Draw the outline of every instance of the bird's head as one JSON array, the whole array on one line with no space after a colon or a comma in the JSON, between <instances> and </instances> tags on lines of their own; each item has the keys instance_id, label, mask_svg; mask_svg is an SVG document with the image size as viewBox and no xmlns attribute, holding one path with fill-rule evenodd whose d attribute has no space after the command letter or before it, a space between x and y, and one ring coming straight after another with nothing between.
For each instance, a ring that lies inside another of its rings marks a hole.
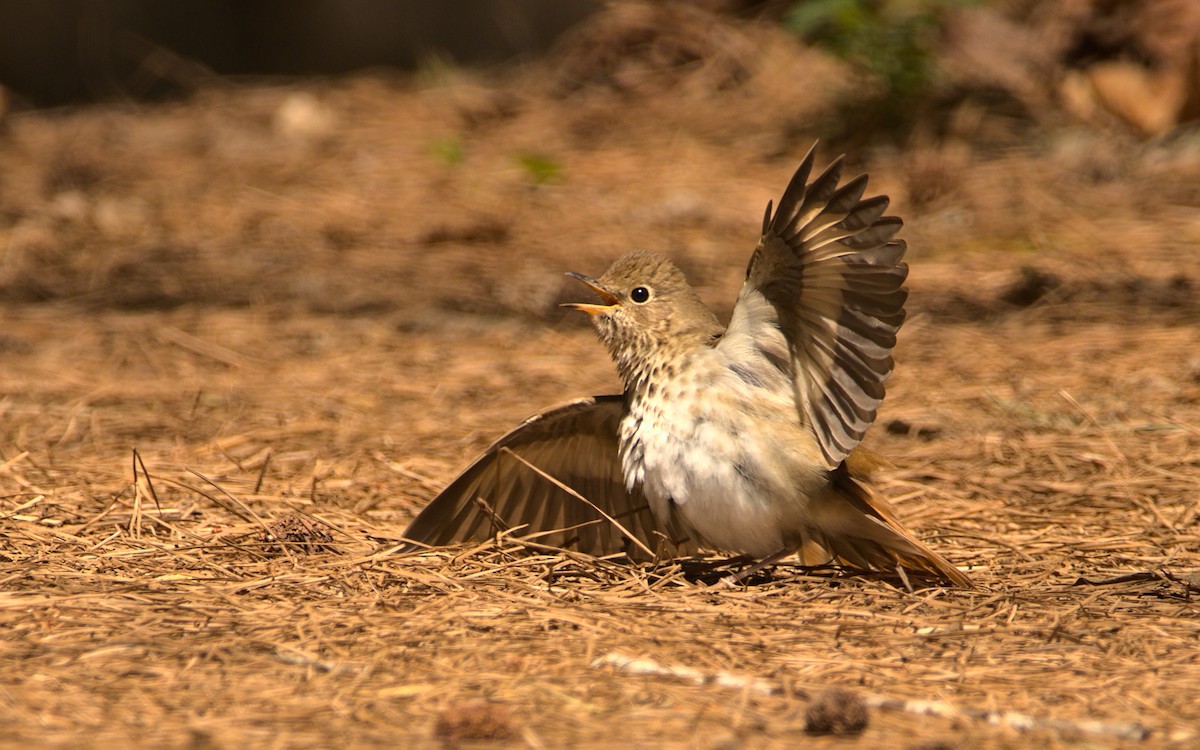
<instances>
[{"instance_id":1,"label":"bird's head","mask_svg":"<svg viewBox=\"0 0 1200 750\"><path fill-rule=\"evenodd\" d=\"M663 256L644 250L635 250L620 258L598 280L575 272L567 274L591 288L601 299L601 303L568 303L562 306L587 313L626 380L646 375L654 362L688 346L709 345L723 330L716 318L702 303L677 266Z\"/></svg>"}]
</instances>

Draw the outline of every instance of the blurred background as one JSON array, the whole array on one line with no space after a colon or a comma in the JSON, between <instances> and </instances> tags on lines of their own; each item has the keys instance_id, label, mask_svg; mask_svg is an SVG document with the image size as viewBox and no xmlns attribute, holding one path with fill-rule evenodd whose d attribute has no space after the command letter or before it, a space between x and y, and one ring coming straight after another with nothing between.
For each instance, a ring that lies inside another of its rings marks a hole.
<instances>
[{"instance_id":1,"label":"blurred background","mask_svg":"<svg viewBox=\"0 0 1200 750\"><path fill-rule=\"evenodd\" d=\"M591 271L630 244L675 251L687 269L709 275L737 260L753 240L753 218L816 138L826 159L844 150L855 168L869 167L910 223L915 257L984 248L1062 250L1011 281L1007 299L1033 302L1104 246L1125 246L1130 225L1103 231L1082 224L1136 214L1138 243L1163 211L1187 229L1170 228L1140 260L1162 259L1195 236L1193 209L1198 203L1196 118L1200 115L1200 4L1186 0L763 0L710 0L701 3L484 0L439 3L333 0L235 2L10 0L0 5L0 230L9 250L0 266L0 297L21 300L67 299L102 305L245 304L253 298L302 301L312 309L394 309L417 302L484 313L550 315L561 293L557 271L580 257ZM1152 288L1168 296L1191 282L1187 273Z\"/></svg>"},{"instance_id":2,"label":"blurred background","mask_svg":"<svg viewBox=\"0 0 1200 750\"><path fill-rule=\"evenodd\" d=\"M408 0L268 0L211 2L116 0L13 0L0 7L0 78L33 106L49 106L117 98L147 100L186 95L216 76L264 77L344 74L370 68L412 70L424 59L436 55L475 66L542 54L557 35L599 9L598 3L581 0L459 0L442 4Z\"/></svg>"},{"instance_id":3,"label":"blurred background","mask_svg":"<svg viewBox=\"0 0 1200 750\"><path fill-rule=\"evenodd\" d=\"M1086 122L1112 116L1145 135L1156 135L1200 115L1200 101L1195 76L1200 7L1187 0L1069 0L1053 4L1020 0L707 0L688 4L643 3L643 29L609 29L610 56L643 56L672 37L680 48L653 61L660 67L698 67L721 51L704 44L704 33L718 34L714 27L750 24L787 29L800 43L814 45L848 62L898 100L921 95L949 104L956 97L976 96L1029 117L1048 116L1051 104ZM0 77L19 106L50 106L116 99L143 101L186 96L221 76L245 77L339 75L369 69L413 70L433 57L475 67L541 58L570 28L612 26L614 14L630 14L633 3L603 3L596 0L464 0L433 4L408 0L278 0L190 2L183 0L9 0L0 7Z\"/></svg>"}]
</instances>

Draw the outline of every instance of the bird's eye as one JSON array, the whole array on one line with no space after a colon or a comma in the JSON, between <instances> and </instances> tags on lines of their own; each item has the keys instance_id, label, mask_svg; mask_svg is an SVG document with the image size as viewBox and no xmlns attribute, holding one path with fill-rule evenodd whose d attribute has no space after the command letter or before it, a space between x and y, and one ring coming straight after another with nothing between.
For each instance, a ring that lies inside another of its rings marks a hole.
<instances>
[{"instance_id":1,"label":"bird's eye","mask_svg":"<svg viewBox=\"0 0 1200 750\"><path fill-rule=\"evenodd\" d=\"M630 290L629 297L635 304L642 304L648 302L651 296L651 291L646 287L642 286L637 286Z\"/></svg>"}]
</instances>

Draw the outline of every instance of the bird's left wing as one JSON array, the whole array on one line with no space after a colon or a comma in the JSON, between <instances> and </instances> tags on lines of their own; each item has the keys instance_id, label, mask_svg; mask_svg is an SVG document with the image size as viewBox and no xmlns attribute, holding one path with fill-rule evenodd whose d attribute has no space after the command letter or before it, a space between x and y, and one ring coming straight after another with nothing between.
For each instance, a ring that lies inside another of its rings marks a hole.
<instances>
[{"instance_id":1,"label":"bird's left wing","mask_svg":"<svg viewBox=\"0 0 1200 750\"><path fill-rule=\"evenodd\" d=\"M626 553L633 559L690 554L695 545L674 535L668 542L669 529L658 529L642 491L626 492L618 450L620 421L624 412L624 396L599 396L578 400L532 417L490 447L423 509L402 535L408 542L401 551L468 541L481 541L513 528L515 537L527 537L539 544L579 551L596 556Z\"/></svg>"},{"instance_id":2,"label":"bird's left wing","mask_svg":"<svg viewBox=\"0 0 1200 750\"><path fill-rule=\"evenodd\" d=\"M862 199L868 179L864 174L840 186L841 158L809 183L813 162L811 150L788 185L774 213L768 203L761 237L748 266L746 278L727 331L719 345L734 359L752 355L774 366L791 378L799 419L811 427L828 469L836 468L860 442L884 396L884 383L893 370L892 350L905 315L907 265L902 262L906 243L893 237L903 224L899 218L883 215L889 203L887 196Z\"/></svg>"}]
</instances>

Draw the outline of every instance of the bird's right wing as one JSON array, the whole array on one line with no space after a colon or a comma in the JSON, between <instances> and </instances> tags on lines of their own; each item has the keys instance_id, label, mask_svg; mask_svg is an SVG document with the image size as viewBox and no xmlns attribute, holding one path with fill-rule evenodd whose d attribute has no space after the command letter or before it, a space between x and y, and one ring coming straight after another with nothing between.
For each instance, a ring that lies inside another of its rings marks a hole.
<instances>
[{"instance_id":1,"label":"bird's right wing","mask_svg":"<svg viewBox=\"0 0 1200 750\"><path fill-rule=\"evenodd\" d=\"M530 541L598 556L625 553L634 559L681 556L694 552L694 544L668 529L659 529L641 490L626 492L618 450L620 421L624 412L624 396L601 396L578 400L532 417L491 446L423 509L402 535L408 543L400 551L486 539L514 528L514 537L531 537Z\"/></svg>"},{"instance_id":2,"label":"bird's right wing","mask_svg":"<svg viewBox=\"0 0 1200 750\"><path fill-rule=\"evenodd\" d=\"M726 334L719 344L735 361L750 354L768 362L791 379L799 419L811 428L828 469L836 468L860 442L884 395L884 383L893 370L892 350L904 316L906 266L902 261L906 243L892 237L902 225L898 218L885 215L888 197L862 198L867 182L865 174L840 186L841 159L809 183L813 160L811 150L796 172L773 214L768 203L761 240L754 252Z\"/></svg>"}]
</instances>

